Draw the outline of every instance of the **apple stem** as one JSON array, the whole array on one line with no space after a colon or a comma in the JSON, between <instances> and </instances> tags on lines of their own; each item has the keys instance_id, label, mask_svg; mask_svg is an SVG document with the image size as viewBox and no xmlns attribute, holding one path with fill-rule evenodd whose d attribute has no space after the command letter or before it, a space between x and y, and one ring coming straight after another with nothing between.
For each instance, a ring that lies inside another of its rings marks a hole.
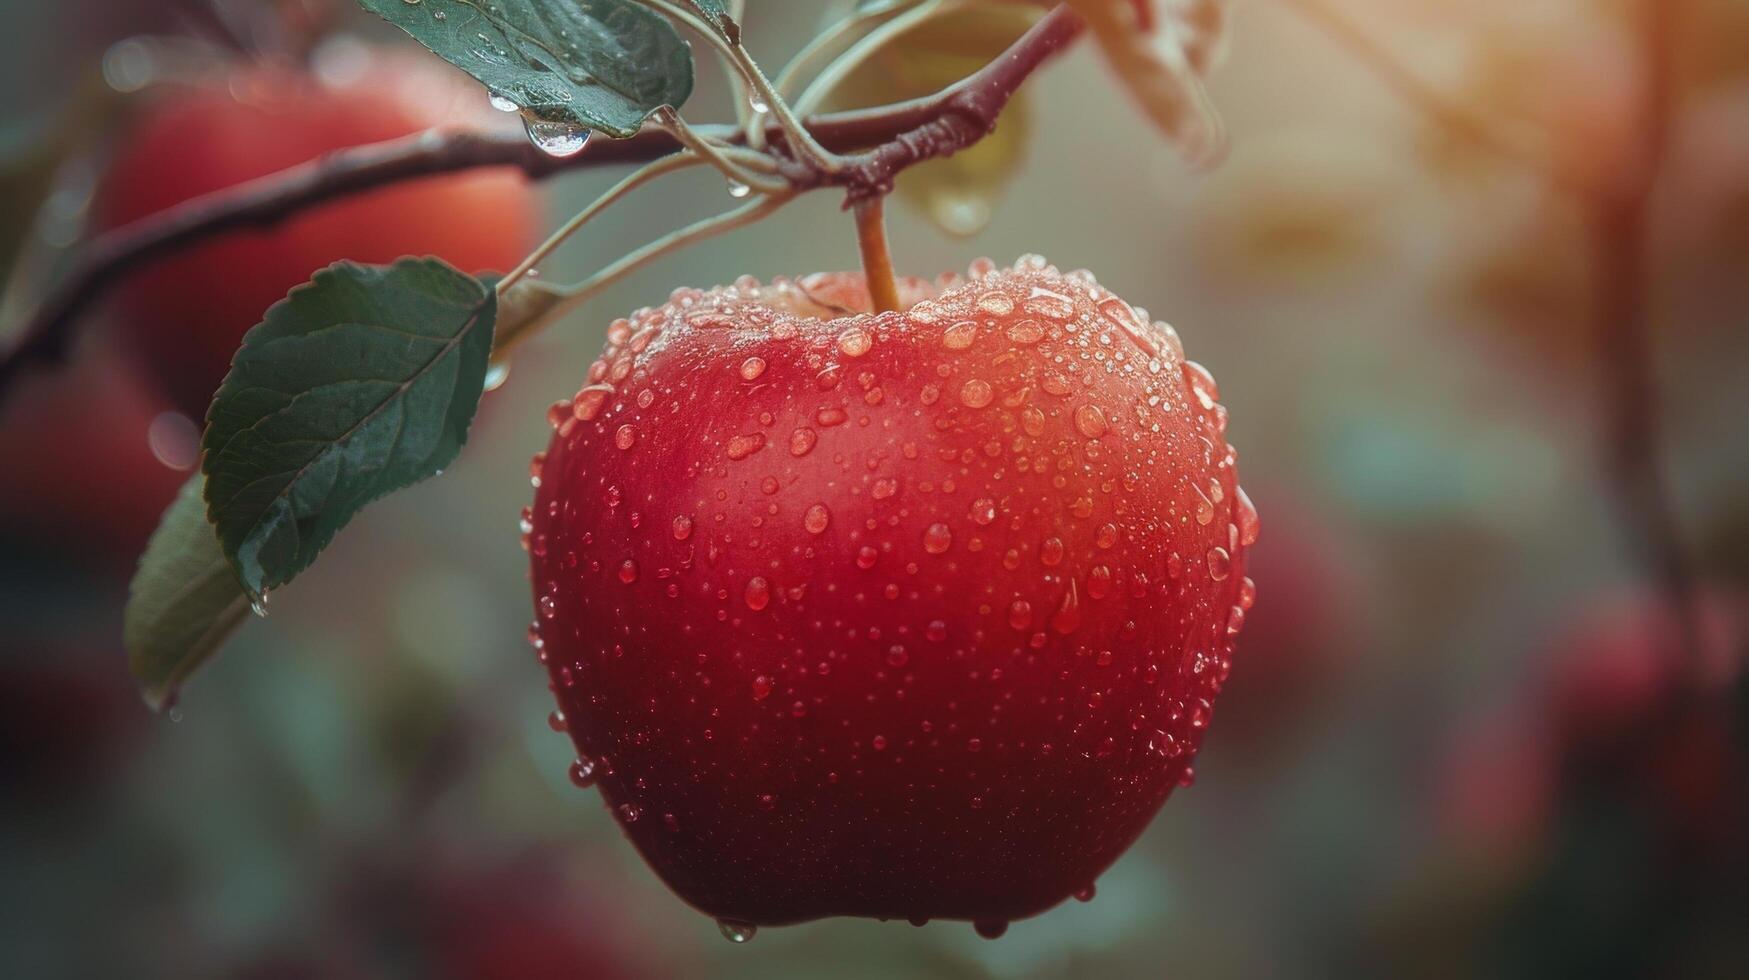
<instances>
[{"instance_id":1,"label":"apple stem","mask_svg":"<svg viewBox=\"0 0 1749 980\"><path fill-rule=\"evenodd\" d=\"M862 264L873 310L877 313L899 310L899 298L884 221L884 196L875 196L857 202L854 207Z\"/></svg>"}]
</instances>

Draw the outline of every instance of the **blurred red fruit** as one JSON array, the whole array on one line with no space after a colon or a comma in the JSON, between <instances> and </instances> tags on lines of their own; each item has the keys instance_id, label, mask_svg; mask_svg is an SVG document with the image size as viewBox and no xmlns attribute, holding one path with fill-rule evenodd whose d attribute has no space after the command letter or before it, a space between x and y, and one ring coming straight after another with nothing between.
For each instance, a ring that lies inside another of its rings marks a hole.
<instances>
[{"instance_id":1,"label":"blurred red fruit","mask_svg":"<svg viewBox=\"0 0 1749 980\"><path fill-rule=\"evenodd\" d=\"M276 969L271 961L256 966L254 975L349 977L414 976L436 980L580 980L610 980L677 975L672 952L649 940L637 921L596 891L579 888L553 854L533 850L481 860L423 840L416 846L374 846L347 863L334 911L337 919L299 950L278 955L285 964Z\"/></svg>"},{"instance_id":2,"label":"blurred red fruit","mask_svg":"<svg viewBox=\"0 0 1749 980\"><path fill-rule=\"evenodd\" d=\"M971 281L903 282L906 310L872 316L861 277L842 273L675 293L667 305L612 324L606 352L572 400L558 403L528 528L541 652L578 753L577 782L596 781L631 840L670 886L741 939L750 927L836 916L973 919L985 935L1081 892L1135 840L1174 787L1187 784L1251 594L1245 568L1257 518L1240 489L1213 378L1183 357L1176 334L1094 283L1029 257L1007 271L976 264Z\"/></svg>"},{"instance_id":3,"label":"blurred red fruit","mask_svg":"<svg viewBox=\"0 0 1749 980\"><path fill-rule=\"evenodd\" d=\"M7 461L0 483L0 541L53 553L58 562L131 565L187 474L166 465L166 460L186 469L194 465L198 431L187 419L170 413L162 398L147 389L128 367L113 355L97 352L58 372L25 377L0 408L0 458Z\"/></svg>"},{"instance_id":4,"label":"blurred red fruit","mask_svg":"<svg viewBox=\"0 0 1749 980\"><path fill-rule=\"evenodd\" d=\"M1259 510L1270 515L1270 531L1247 556L1248 574L1267 588L1266 600L1246 616L1244 654L1236 663L1222 700L1222 751L1238 748L1252 759L1305 743L1289 733L1302 730L1317 707L1326 701L1335 679L1343 676L1342 661L1353 651L1366 648L1363 588L1351 561L1354 552L1325 523L1295 504L1290 493L1257 494Z\"/></svg>"},{"instance_id":5,"label":"blurred red fruit","mask_svg":"<svg viewBox=\"0 0 1749 980\"><path fill-rule=\"evenodd\" d=\"M1741 829L1749 824L1749 763L1733 740L1730 694L1744 667L1743 604L1716 592L1703 595L1698 664L1690 661L1675 614L1661 596L1632 592L1591 605L1560 631L1548 648L1547 671L1533 699L1488 713L1469 729L1447 769L1438 800L1444 823L1474 851L1505 859L1526 856L1545 840L1561 800L1597 792L1637 799L1651 818L1649 826L1666 847L1688 852L1745 847Z\"/></svg>"},{"instance_id":6,"label":"blurred red fruit","mask_svg":"<svg viewBox=\"0 0 1749 980\"><path fill-rule=\"evenodd\" d=\"M116 667L122 652L96 643L40 642L18 637L17 627L10 627L8 648L0 662L0 772L9 791L25 794L12 802L19 814L53 799L61 793L101 786L100 777L124 758L146 729L150 717L130 679Z\"/></svg>"},{"instance_id":7,"label":"blurred red fruit","mask_svg":"<svg viewBox=\"0 0 1749 980\"><path fill-rule=\"evenodd\" d=\"M235 233L155 263L127 281L121 291L117 328L186 414L201 419L243 335L271 305L317 270L341 258L380 264L407 254L437 255L466 272L510 269L530 250L539 226L534 193L517 173L497 171L413 181L327 205L269 229ZM167 88L126 136L99 190L95 217L100 228L114 228L190 199L318 158L328 152L447 125L481 126L494 116L478 86L424 53L358 52L350 62L318 78L266 67L241 69L210 88Z\"/></svg>"}]
</instances>

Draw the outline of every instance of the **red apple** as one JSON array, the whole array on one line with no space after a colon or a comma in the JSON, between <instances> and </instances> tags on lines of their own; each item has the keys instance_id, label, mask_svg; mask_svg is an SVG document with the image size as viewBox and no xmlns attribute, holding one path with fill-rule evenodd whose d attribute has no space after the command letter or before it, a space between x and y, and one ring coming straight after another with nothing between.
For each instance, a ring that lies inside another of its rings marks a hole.
<instances>
[{"instance_id":1,"label":"red apple","mask_svg":"<svg viewBox=\"0 0 1749 980\"><path fill-rule=\"evenodd\" d=\"M435 255L468 272L510 269L530 251L540 223L534 193L516 172L491 171L407 182L326 205L270 229L236 233L157 262L123 284L118 310L118 330L186 413L200 420L242 337L272 304L319 269L341 258L380 264L408 254ZM114 228L196 197L301 164L333 151L447 125L481 126L494 117L479 87L427 55L383 50L363 55L369 66L315 77L268 67L244 68L209 88L168 87L124 137L99 191L95 217L100 228Z\"/></svg>"},{"instance_id":2,"label":"red apple","mask_svg":"<svg viewBox=\"0 0 1749 980\"><path fill-rule=\"evenodd\" d=\"M835 916L972 919L986 935L1080 893L1134 841L1175 786L1187 784L1251 594L1245 562L1258 522L1239 485L1213 378L1183 357L1177 335L1093 282L1029 256L1009 271L975 263L971 278L903 282L904 311L872 315L861 276L839 273L674 293L667 304L616 322L576 397L553 406L554 439L536 466L539 488L528 519L537 615L535 637L579 758L574 777L596 782L629 837L668 885L739 938L751 927Z\"/></svg>"}]
</instances>

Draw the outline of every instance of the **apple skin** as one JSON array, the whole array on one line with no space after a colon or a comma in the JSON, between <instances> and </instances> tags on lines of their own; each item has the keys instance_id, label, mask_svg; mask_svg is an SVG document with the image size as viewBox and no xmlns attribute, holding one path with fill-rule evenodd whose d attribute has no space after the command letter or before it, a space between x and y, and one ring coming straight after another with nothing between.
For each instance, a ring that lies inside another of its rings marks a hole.
<instances>
[{"instance_id":1,"label":"apple skin","mask_svg":"<svg viewBox=\"0 0 1749 980\"><path fill-rule=\"evenodd\" d=\"M675 293L667 305L612 324L607 349L574 399L553 406L551 448L534 462L538 491L526 522L536 600L535 641L580 758L573 777L596 783L633 844L679 896L733 929L838 916L974 919L985 936L1080 893L1133 842L1174 788L1187 783L1252 592L1244 568L1257 517L1242 493L1212 378L1184 360L1176 334L1077 273L1026 256L1010 271L975 262L970 279L904 280L905 312L871 315L860 275L830 274Z\"/></svg>"},{"instance_id":2,"label":"apple skin","mask_svg":"<svg viewBox=\"0 0 1749 980\"><path fill-rule=\"evenodd\" d=\"M116 309L119 334L186 414L201 420L245 333L275 303L321 268L341 259L383 264L408 254L438 256L466 272L510 269L532 249L541 223L536 194L515 171L493 170L407 182L326 204L269 229L236 232L155 262L122 284ZM99 188L93 209L97 228L112 229L189 200L319 158L338 149L385 140L440 126L502 124L478 87L425 53L387 49L370 52L371 68L334 84L281 68L243 67L210 87L168 86L124 136Z\"/></svg>"}]
</instances>

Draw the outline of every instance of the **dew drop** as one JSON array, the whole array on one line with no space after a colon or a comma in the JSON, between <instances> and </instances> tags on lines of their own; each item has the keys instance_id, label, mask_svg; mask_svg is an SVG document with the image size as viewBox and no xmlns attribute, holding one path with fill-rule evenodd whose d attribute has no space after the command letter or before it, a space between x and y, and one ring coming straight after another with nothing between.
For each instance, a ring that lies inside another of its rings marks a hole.
<instances>
[{"instance_id":1,"label":"dew drop","mask_svg":"<svg viewBox=\"0 0 1749 980\"><path fill-rule=\"evenodd\" d=\"M923 537L923 543L925 551L931 554L940 554L948 550L952 543L952 534L946 524L938 522L930 525L926 530Z\"/></svg>"},{"instance_id":2,"label":"dew drop","mask_svg":"<svg viewBox=\"0 0 1749 980\"><path fill-rule=\"evenodd\" d=\"M946 348L954 350L963 350L969 348L975 341L978 329L977 322L967 320L955 323L944 331L943 338L943 344Z\"/></svg>"},{"instance_id":3,"label":"dew drop","mask_svg":"<svg viewBox=\"0 0 1749 980\"><path fill-rule=\"evenodd\" d=\"M769 584L763 577L755 576L749 580L745 589L744 597L747 607L754 611L760 611L767 607L770 601L771 595Z\"/></svg>"},{"instance_id":4,"label":"dew drop","mask_svg":"<svg viewBox=\"0 0 1749 980\"><path fill-rule=\"evenodd\" d=\"M804 516L803 526L809 533L819 534L825 531L830 521L830 514L828 509L824 504L816 503L807 510Z\"/></svg>"},{"instance_id":5,"label":"dew drop","mask_svg":"<svg viewBox=\"0 0 1749 980\"><path fill-rule=\"evenodd\" d=\"M1255 506L1242 487L1236 489L1237 521L1240 532L1240 544L1249 547L1257 541L1260 531L1260 519Z\"/></svg>"},{"instance_id":6,"label":"dew drop","mask_svg":"<svg viewBox=\"0 0 1749 980\"><path fill-rule=\"evenodd\" d=\"M1095 540L1096 546L1102 549L1111 549L1118 541L1118 529L1113 523L1106 523L1097 528Z\"/></svg>"},{"instance_id":7,"label":"dew drop","mask_svg":"<svg viewBox=\"0 0 1749 980\"><path fill-rule=\"evenodd\" d=\"M991 291L985 293L978 298L977 303L978 308L983 312L998 316L1010 313L1014 307L1013 300L1003 292Z\"/></svg>"},{"instance_id":8,"label":"dew drop","mask_svg":"<svg viewBox=\"0 0 1749 980\"><path fill-rule=\"evenodd\" d=\"M799 427L792 432L789 441L789 450L792 456L799 457L807 455L817 443L818 437L813 429L806 427Z\"/></svg>"},{"instance_id":9,"label":"dew drop","mask_svg":"<svg viewBox=\"0 0 1749 980\"><path fill-rule=\"evenodd\" d=\"M739 371L741 377L747 381L754 381L764 373L767 365L765 360L757 356L751 356L742 362Z\"/></svg>"},{"instance_id":10,"label":"dew drop","mask_svg":"<svg viewBox=\"0 0 1749 980\"><path fill-rule=\"evenodd\" d=\"M993 392L991 386L983 380L974 378L966 382L961 389L960 396L962 402L965 406L976 409L985 407L990 403L993 397Z\"/></svg>"},{"instance_id":11,"label":"dew drop","mask_svg":"<svg viewBox=\"0 0 1749 980\"><path fill-rule=\"evenodd\" d=\"M672 533L676 541L685 541L691 536L694 525L693 519L687 515L677 515L672 521Z\"/></svg>"},{"instance_id":12,"label":"dew drop","mask_svg":"<svg viewBox=\"0 0 1749 980\"><path fill-rule=\"evenodd\" d=\"M525 111L523 118L525 132L532 143L544 153L555 158L568 158L581 152L586 146L590 136L590 130L582 125L566 120L546 120Z\"/></svg>"},{"instance_id":13,"label":"dew drop","mask_svg":"<svg viewBox=\"0 0 1749 980\"><path fill-rule=\"evenodd\" d=\"M591 421L599 415L607 397L612 393L613 389L606 385L589 385L579 390L572 401L571 410L575 418L581 421Z\"/></svg>"},{"instance_id":14,"label":"dew drop","mask_svg":"<svg viewBox=\"0 0 1749 980\"><path fill-rule=\"evenodd\" d=\"M578 787L586 789L594 785L596 781L596 765L594 761L584 757L579 757L570 764L568 774L571 782Z\"/></svg>"},{"instance_id":15,"label":"dew drop","mask_svg":"<svg viewBox=\"0 0 1749 980\"><path fill-rule=\"evenodd\" d=\"M987 498L980 498L971 505L970 515L975 524L982 526L987 526L994 522L997 515L997 508L994 500Z\"/></svg>"},{"instance_id":16,"label":"dew drop","mask_svg":"<svg viewBox=\"0 0 1749 980\"><path fill-rule=\"evenodd\" d=\"M1217 546L1209 551L1207 555L1207 562L1211 578L1215 581L1224 581L1229 575L1231 571L1231 556L1225 548Z\"/></svg>"},{"instance_id":17,"label":"dew drop","mask_svg":"<svg viewBox=\"0 0 1749 980\"><path fill-rule=\"evenodd\" d=\"M1113 575L1111 569L1104 565L1094 566L1089 573L1087 588L1089 597L1095 599L1101 599L1110 594Z\"/></svg>"},{"instance_id":18,"label":"dew drop","mask_svg":"<svg viewBox=\"0 0 1749 980\"><path fill-rule=\"evenodd\" d=\"M1069 297L1047 290L1035 288L1031 296L1025 303L1026 310L1052 319L1061 320L1067 319L1074 313L1074 305Z\"/></svg>"},{"instance_id":19,"label":"dew drop","mask_svg":"<svg viewBox=\"0 0 1749 980\"><path fill-rule=\"evenodd\" d=\"M1007 335L1012 342L1022 345L1031 345L1036 344L1043 339L1044 333L1042 325L1036 320L1026 319L1018 322L1009 327Z\"/></svg>"},{"instance_id":20,"label":"dew drop","mask_svg":"<svg viewBox=\"0 0 1749 980\"><path fill-rule=\"evenodd\" d=\"M1040 562L1049 567L1054 567L1061 564L1065 556L1066 550L1065 544L1060 538L1051 537L1041 543L1039 553Z\"/></svg>"},{"instance_id":21,"label":"dew drop","mask_svg":"<svg viewBox=\"0 0 1749 980\"><path fill-rule=\"evenodd\" d=\"M730 942L736 944L743 944L752 940L757 932L757 928L754 924L738 920L728 919L719 919L718 923L719 931Z\"/></svg>"},{"instance_id":22,"label":"dew drop","mask_svg":"<svg viewBox=\"0 0 1749 980\"><path fill-rule=\"evenodd\" d=\"M1108 425L1103 412L1098 406L1090 404L1084 404L1075 409L1074 420L1077 430L1085 437L1091 439L1097 439L1107 431Z\"/></svg>"},{"instance_id":23,"label":"dew drop","mask_svg":"<svg viewBox=\"0 0 1749 980\"><path fill-rule=\"evenodd\" d=\"M744 459L763 447L765 443L765 437L763 433L740 434L731 438L726 445L725 452L729 459L734 460Z\"/></svg>"},{"instance_id":24,"label":"dew drop","mask_svg":"<svg viewBox=\"0 0 1749 980\"><path fill-rule=\"evenodd\" d=\"M1005 920L976 920L973 925L977 934L984 939L993 940L999 938L1006 933L1009 923Z\"/></svg>"},{"instance_id":25,"label":"dew drop","mask_svg":"<svg viewBox=\"0 0 1749 980\"><path fill-rule=\"evenodd\" d=\"M872 338L866 331L859 327L852 326L843 331L838 338L838 349L848 357L859 357L867 353L872 348Z\"/></svg>"}]
</instances>

